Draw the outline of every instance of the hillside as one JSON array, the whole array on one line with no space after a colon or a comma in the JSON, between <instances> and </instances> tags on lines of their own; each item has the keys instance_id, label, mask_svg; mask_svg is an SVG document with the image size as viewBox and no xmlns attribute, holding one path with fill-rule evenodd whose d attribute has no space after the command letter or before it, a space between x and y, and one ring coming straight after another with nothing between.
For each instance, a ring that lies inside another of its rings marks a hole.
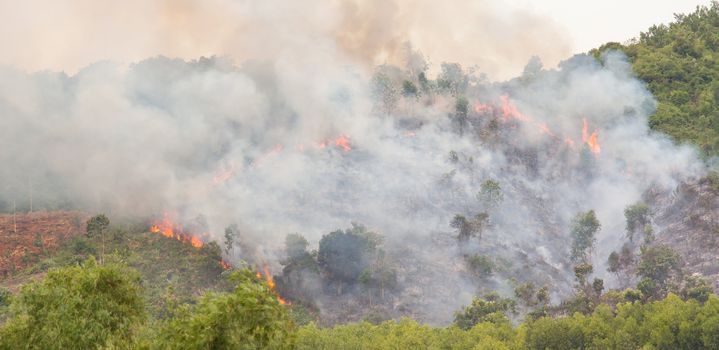
<instances>
[{"instance_id":1,"label":"hillside","mask_svg":"<svg viewBox=\"0 0 719 350\"><path fill-rule=\"evenodd\" d=\"M625 44L608 43L591 52L597 57L606 50L619 50L627 54L631 61L633 70L640 79L644 81L658 101L657 112L649 118L652 129L668 134L679 142L687 142L697 145L704 154L711 156L719 155L719 3L713 1L709 7L700 7L693 13L676 15L676 20L668 25L655 25L639 35L639 37Z\"/></svg>"},{"instance_id":2,"label":"hillside","mask_svg":"<svg viewBox=\"0 0 719 350\"><path fill-rule=\"evenodd\" d=\"M201 248L196 248L187 243L150 232L146 223L116 223L107 230L104 239L106 260L122 262L137 270L141 276L147 308L153 315L160 317L167 312L169 305L192 302L207 291L226 289L228 285L221 276L224 270L219 249L216 244L206 244ZM78 265L91 255L100 257L103 243L102 237L86 237L85 222L90 215L77 212L38 212L17 215L17 234L12 231L7 235L2 235L4 247L10 247L11 259L4 277L0 279L0 287L16 293L24 283L42 278L49 269ZM4 230L12 221L12 215L3 215ZM36 240L37 232L43 237L42 244ZM79 226L77 220L83 220Z\"/></svg>"}]
</instances>

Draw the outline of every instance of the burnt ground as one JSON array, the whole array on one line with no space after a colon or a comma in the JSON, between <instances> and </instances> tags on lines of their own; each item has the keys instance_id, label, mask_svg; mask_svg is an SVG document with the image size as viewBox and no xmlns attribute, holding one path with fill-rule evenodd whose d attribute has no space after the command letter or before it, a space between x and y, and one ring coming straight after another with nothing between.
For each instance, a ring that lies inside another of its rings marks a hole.
<instances>
[{"instance_id":1,"label":"burnt ground","mask_svg":"<svg viewBox=\"0 0 719 350\"><path fill-rule=\"evenodd\" d=\"M50 212L40 212L9 214L0 214L0 279L8 278L15 272L23 269L39 261L42 256L46 256L56 250L67 240L83 232L83 226L89 215L80 212L68 211L54 211Z\"/></svg>"}]
</instances>

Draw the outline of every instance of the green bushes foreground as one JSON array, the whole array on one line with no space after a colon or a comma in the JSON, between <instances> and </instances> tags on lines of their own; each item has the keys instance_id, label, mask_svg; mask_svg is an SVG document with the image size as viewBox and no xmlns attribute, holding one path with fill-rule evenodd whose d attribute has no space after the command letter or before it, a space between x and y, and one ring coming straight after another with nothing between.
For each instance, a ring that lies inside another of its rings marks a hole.
<instances>
[{"instance_id":1,"label":"green bushes foreground","mask_svg":"<svg viewBox=\"0 0 719 350\"><path fill-rule=\"evenodd\" d=\"M568 317L530 319L514 327L506 317L494 317L465 330L456 325L440 328L420 324L413 320L388 321L380 324L361 323L322 328L313 323L297 328L290 319L288 307L279 304L273 291L246 269L233 270L228 276L236 286L233 291L225 293L207 293L195 303L177 306L165 319L151 319L144 308L141 282L136 272L122 264L114 263L99 265L91 258L82 265L51 270L42 281L30 283L12 298L8 318L0 328L0 349L327 349L719 349L719 298L711 294L704 304L694 299L684 300L673 294L662 300L646 303L637 301L620 304L613 308L608 305L599 305L591 315L576 314Z\"/></svg>"}]
</instances>

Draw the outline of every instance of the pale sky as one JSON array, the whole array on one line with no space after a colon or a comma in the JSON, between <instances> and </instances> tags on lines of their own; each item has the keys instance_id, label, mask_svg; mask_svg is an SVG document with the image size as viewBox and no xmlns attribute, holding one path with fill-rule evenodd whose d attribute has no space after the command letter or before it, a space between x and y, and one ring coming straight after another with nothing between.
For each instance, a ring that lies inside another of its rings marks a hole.
<instances>
[{"instance_id":1,"label":"pale sky","mask_svg":"<svg viewBox=\"0 0 719 350\"><path fill-rule=\"evenodd\" d=\"M432 0L125 0L0 0L0 63L29 71L46 70L63 70L70 73L100 60L128 63L159 55L192 59L205 55L224 55L240 60L269 57L288 50L289 44L299 48L292 56L304 56L303 48L311 50L319 37L334 39L354 56L376 58L377 53L385 52L389 54L407 40L435 62L458 62L467 66L477 66L494 77L508 78L520 72L531 55L539 55L548 68L576 53L584 52L609 41L624 42L655 24L672 22L674 13L690 13L699 5L709 5L712 0L454 0L443 2Z\"/></svg>"},{"instance_id":2,"label":"pale sky","mask_svg":"<svg viewBox=\"0 0 719 350\"><path fill-rule=\"evenodd\" d=\"M505 0L505 2L517 7L524 8L553 19L556 23L569 29L569 35L573 42L574 52L583 52L610 41L623 42L646 30L653 25L662 23L667 24L674 20L673 13L689 13L694 11L698 5L710 6L711 0L606 0L594 1L572 0Z\"/></svg>"}]
</instances>

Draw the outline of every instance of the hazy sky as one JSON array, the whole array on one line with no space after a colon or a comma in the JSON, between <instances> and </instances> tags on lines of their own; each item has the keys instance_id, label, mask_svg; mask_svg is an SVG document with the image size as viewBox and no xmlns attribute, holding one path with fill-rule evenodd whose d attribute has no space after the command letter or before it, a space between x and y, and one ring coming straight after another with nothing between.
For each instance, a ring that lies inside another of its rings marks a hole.
<instances>
[{"instance_id":1,"label":"hazy sky","mask_svg":"<svg viewBox=\"0 0 719 350\"><path fill-rule=\"evenodd\" d=\"M613 0L591 1L567 0L458 0L443 2L428 0L266 0L262 1L228 0L0 0L0 63L31 71L50 69L72 73L89 64L102 60L133 62L159 55L192 59L204 55L227 55L238 60L274 58L288 46L296 45L297 51L289 56L304 55L301 48L322 39L333 41L350 55L373 65L379 63L396 63L401 44L408 40L435 64L447 61L478 67L492 78L507 78L519 73L532 55L538 55L548 67L575 53L583 52L609 41L625 42L654 24L671 22L674 13L692 12L698 4L708 5L711 0Z\"/></svg>"},{"instance_id":2,"label":"hazy sky","mask_svg":"<svg viewBox=\"0 0 719 350\"><path fill-rule=\"evenodd\" d=\"M610 0L592 1L570 0L506 0L514 6L528 9L551 18L559 24L569 29L569 33L575 51L579 52L588 50L608 41L622 42L635 36L655 24L671 22L674 18L673 13L686 13L693 12L698 5L709 5L712 0Z\"/></svg>"}]
</instances>

